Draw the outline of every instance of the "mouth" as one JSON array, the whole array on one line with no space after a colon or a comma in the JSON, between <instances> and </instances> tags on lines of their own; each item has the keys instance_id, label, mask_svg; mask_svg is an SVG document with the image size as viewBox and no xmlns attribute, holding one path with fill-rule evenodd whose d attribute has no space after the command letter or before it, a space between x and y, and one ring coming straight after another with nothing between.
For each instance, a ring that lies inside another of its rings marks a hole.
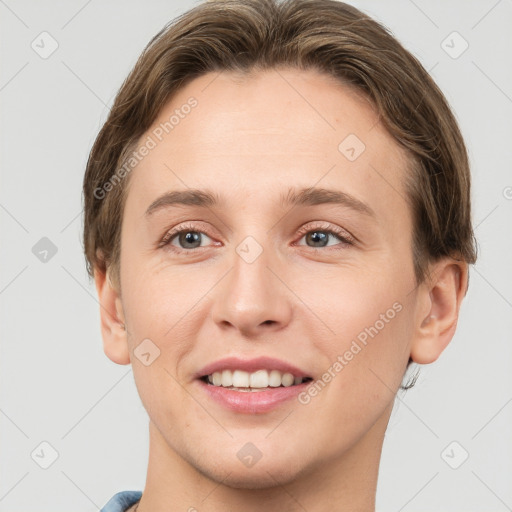
<instances>
[{"instance_id":1,"label":"mouth","mask_svg":"<svg viewBox=\"0 0 512 512\"><path fill-rule=\"evenodd\" d=\"M251 359L240 358L235 356L231 356L207 364L193 376L208 400L232 412L248 414L257 414L269 412L290 402L308 387L313 380L312 374L298 367L283 359L267 356L262 356Z\"/></svg>"},{"instance_id":2,"label":"mouth","mask_svg":"<svg viewBox=\"0 0 512 512\"><path fill-rule=\"evenodd\" d=\"M251 373L241 370L231 370L227 369L222 371L217 371L199 378L203 382L207 385L240 392L259 392L279 388L286 388L300 385L312 381L312 377L294 375L289 372L282 372L278 370L270 370L262 369Z\"/></svg>"}]
</instances>

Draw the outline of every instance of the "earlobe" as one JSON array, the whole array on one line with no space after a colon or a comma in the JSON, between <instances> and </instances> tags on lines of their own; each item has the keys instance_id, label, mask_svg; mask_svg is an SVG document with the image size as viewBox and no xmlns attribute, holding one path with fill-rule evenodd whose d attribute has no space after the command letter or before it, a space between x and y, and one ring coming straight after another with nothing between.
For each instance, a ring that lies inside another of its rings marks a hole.
<instances>
[{"instance_id":1,"label":"earlobe","mask_svg":"<svg viewBox=\"0 0 512 512\"><path fill-rule=\"evenodd\" d=\"M432 277L426 282L421 284L419 288L417 323L411 347L411 357L417 364L429 364L435 361L453 338L456 329L461 302L466 293L467 275L467 265L451 258L446 258L436 263L430 274Z\"/></svg>"},{"instance_id":2,"label":"earlobe","mask_svg":"<svg viewBox=\"0 0 512 512\"><path fill-rule=\"evenodd\" d=\"M103 341L104 353L114 362L121 365L125 365L130 363L130 358L124 314L122 306L122 301L116 288L111 281L108 271L104 272L98 269L94 269L94 277L100 305L100 310L101 332Z\"/></svg>"}]
</instances>

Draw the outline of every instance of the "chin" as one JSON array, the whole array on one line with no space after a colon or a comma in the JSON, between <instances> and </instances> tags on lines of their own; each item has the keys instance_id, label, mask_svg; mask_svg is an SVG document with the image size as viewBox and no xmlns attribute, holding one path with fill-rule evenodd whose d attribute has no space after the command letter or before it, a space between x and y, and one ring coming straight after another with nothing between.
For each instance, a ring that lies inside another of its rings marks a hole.
<instances>
[{"instance_id":1,"label":"chin","mask_svg":"<svg viewBox=\"0 0 512 512\"><path fill-rule=\"evenodd\" d=\"M230 464L206 466L203 461L198 465L196 465L196 469L206 477L225 486L236 489L241 489L256 490L273 488L285 485L297 479L306 469L300 470L292 464L283 460L278 463L271 461L264 462L263 458L251 467L245 467L237 458L236 461Z\"/></svg>"}]
</instances>

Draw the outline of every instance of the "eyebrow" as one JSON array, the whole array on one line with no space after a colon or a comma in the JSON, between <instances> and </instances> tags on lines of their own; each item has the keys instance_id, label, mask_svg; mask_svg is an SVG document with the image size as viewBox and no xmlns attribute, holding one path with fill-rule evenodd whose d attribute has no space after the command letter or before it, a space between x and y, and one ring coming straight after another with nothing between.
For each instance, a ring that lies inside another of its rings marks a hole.
<instances>
[{"instance_id":1,"label":"eyebrow","mask_svg":"<svg viewBox=\"0 0 512 512\"><path fill-rule=\"evenodd\" d=\"M145 216L149 216L157 211L171 206L190 205L202 207L212 207L220 204L221 202L220 197L207 190L191 189L186 190L173 191L165 193L152 202L145 212Z\"/></svg>"},{"instance_id":2,"label":"eyebrow","mask_svg":"<svg viewBox=\"0 0 512 512\"><path fill-rule=\"evenodd\" d=\"M340 191L323 188L311 187L299 189L290 188L286 194L280 196L280 203L283 207L290 206L311 206L323 204L337 204L348 208L371 217L376 217L375 213L367 204L347 193ZM173 191L165 193L152 202L145 212L145 216L149 216L157 211L172 206L185 206L190 205L209 208L225 204L221 197L208 190L192 189L187 190Z\"/></svg>"},{"instance_id":3,"label":"eyebrow","mask_svg":"<svg viewBox=\"0 0 512 512\"><path fill-rule=\"evenodd\" d=\"M296 206L305 205L312 206L322 204L337 204L343 206L372 217L376 217L375 213L369 205L349 194L341 191L322 188L308 187L310 188L296 189L291 188L286 196L281 196L281 204L284 206Z\"/></svg>"}]
</instances>

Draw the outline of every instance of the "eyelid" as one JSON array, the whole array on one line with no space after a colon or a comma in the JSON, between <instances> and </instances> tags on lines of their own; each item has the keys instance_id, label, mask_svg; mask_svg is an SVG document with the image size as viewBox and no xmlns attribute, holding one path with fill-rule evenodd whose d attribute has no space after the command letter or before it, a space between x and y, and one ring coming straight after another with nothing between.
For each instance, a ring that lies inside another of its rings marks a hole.
<instances>
[{"instance_id":1,"label":"eyelid","mask_svg":"<svg viewBox=\"0 0 512 512\"><path fill-rule=\"evenodd\" d=\"M326 222L318 221L316 222L314 221L301 227L298 231L300 235L299 241L303 235L315 230L328 232L333 234L340 239L340 242L347 245L353 245L358 241L351 233L344 229L332 224ZM311 249L315 249L315 247L310 247ZM316 249L322 249L321 247Z\"/></svg>"},{"instance_id":2,"label":"eyelid","mask_svg":"<svg viewBox=\"0 0 512 512\"><path fill-rule=\"evenodd\" d=\"M172 240L183 231L191 231L200 233L212 238L206 231L207 230L201 228L202 222L200 221L190 221L180 224L173 228L168 230L161 239L158 243L158 247L162 248L170 245L171 241ZM189 252L202 248L188 249L184 249L177 247L172 247L177 251L184 251Z\"/></svg>"}]
</instances>

